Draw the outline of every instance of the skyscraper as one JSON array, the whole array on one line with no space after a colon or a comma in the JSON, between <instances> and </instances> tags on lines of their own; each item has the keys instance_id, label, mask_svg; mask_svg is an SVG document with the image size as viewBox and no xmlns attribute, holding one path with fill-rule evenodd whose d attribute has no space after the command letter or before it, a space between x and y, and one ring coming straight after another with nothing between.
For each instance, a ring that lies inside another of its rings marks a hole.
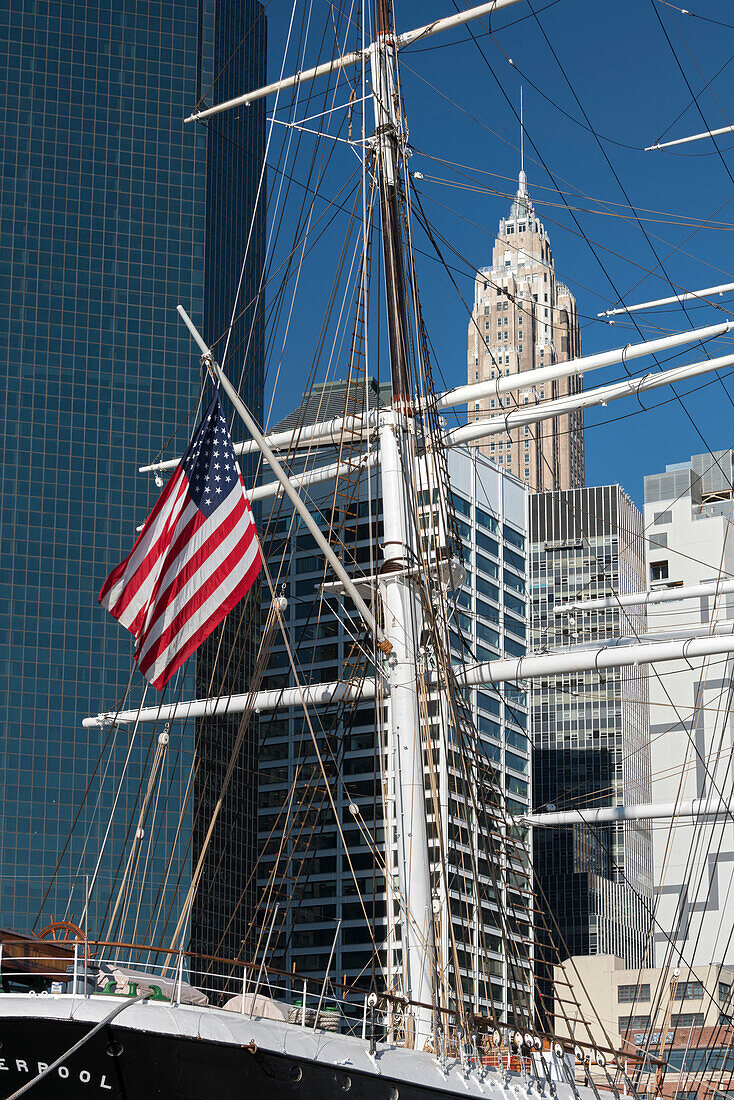
<instances>
[{"instance_id":1,"label":"skyscraper","mask_svg":"<svg viewBox=\"0 0 734 1100\"><path fill-rule=\"evenodd\" d=\"M111 819L113 824L98 871L89 924L93 933L111 916L121 881L122 845L128 820L139 812L141 782L157 745L163 754L156 803L184 789L196 741L193 724L171 729L169 745L157 741L161 730L135 736L131 748L121 732L82 730L82 717L123 700L131 670L131 637L97 605L97 594L109 570L125 555L160 489L136 470L167 444L180 455L191 430L200 388L199 360L175 311L184 302L212 343L228 328L253 212L263 153L264 107L256 104L242 120L224 116L205 127L185 126L182 120L203 94L216 102L265 80L265 20L258 0L120 0L87 2L20 0L0 5L3 102L1 223L4 243L0 292L7 312L0 510L3 567L0 666L3 829L0 835L1 923L23 929L65 914L79 918L85 886ZM134 866L141 909L118 907L115 922L142 938L165 934L150 918L182 807L145 821ZM259 316L248 310L237 321L230 342L232 364L255 413L262 409L262 353ZM224 755L230 730L200 729L201 761L193 803L204 807L215 780L212 744ZM194 935L216 940L227 923L229 899L215 889L194 920ZM253 302L263 260L263 214L256 214L240 304ZM195 682L212 680L211 646L172 688L192 695ZM219 852L226 866L245 844L231 812ZM169 871L164 899L185 882L190 854L183 843ZM242 867L228 888L238 893L247 872ZM138 674L131 681L132 700L143 692ZM241 358L252 323L254 327L244 371ZM47 901L43 896L59 859L60 865ZM242 788L235 797L254 810ZM94 771L103 748L107 763ZM67 837L81 805L73 839Z\"/></svg>"},{"instance_id":2,"label":"skyscraper","mask_svg":"<svg viewBox=\"0 0 734 1100\"><path fill-rule=\"evenodd\" d=\"M644 630L642 609L577 612L574 617L555 615L556 608L569 601L639 591L645 579L641 513L617 484L535 495L530 495L532 643L533 649L586 643ZM649 747L646 674L635 668L606 671L603 676L589 671L533 680L532 703L534 805L539 810L551 804L562 810L649 801ZM652 853L649 827L642 821L601 827L541 828L535 829L534 857L541 904L549 915L548 924L557 941L552 956L600 954L617 955L629 966L643 965L650 919Z\"/></svg>"},{"instance_id":3,"label":"skyscraper","mask_svg":"<svg viewBox=\"0 0 734 1100\"><path fill-rule=\"evenodd\" d=\"M508 216L500 220L491 266L480 269L476 277L474 307L469 326L467 371L469 383L525 372L575 358L581 354L579 327L575 300L568 288L557 280L553 256L547 232L535 212L528 192L525 171L520 171L518 191ZM526 483L534 491L574 489L584 484L583 411L517 429L479 444L485 454ZM532 384L511 393L470 402L468 420L489 416L494 411L507 410L581 391L582 376L573 376L536 387Z\"/></svg>"},{"instance_id":4,"label":"skyscraper","mask_svg":"<svg viewBox=\"0 0 734 1100\"><path fill-rule=\"evenodd\" d=\"M390 985L399 967L398 913L387 901L383 868L372 852L372 836L379 851L391 834L382 810L395 808L391 754L384 749L388 700L368 700L313 711L307 722L301 707L285 708L261 719L260 823L260 882L274 966L323 975L334 944L333 970L360 985L374 967L384 967ZM424 718L435 764L435 795L441 804L441 841L430 801L428 830L436 898L447 881L451 899L441 895L439 949L447 975L458 971L468 1005L501 1017L531 1004L532 904L529 856L508 855L487 829L490 784L505 790L508 812L522 816L530 803L526 692L515 684L465 692L477 737L477 788L474 805L464 785L459 734L454 732L435 692L426 703ZM527 490L472 449L456 448L448 453L448 469L467 575L458 592L450 639L455 658L466 641L469 661L522 656L526 648ZM358 681L361 664L360 623L318 591L324 579L323 558L286 501L271 531L271 569L288 598L287 617L301 683L343 679ZM342 538L345 556L367 574L379 568L382 502L378 478L363 478ZM275 427L282 430L333 417L345 408L345 382L313 387L297 412ZM277 638L263 687L276 688L295 682L285 644ZM418 489L420 529L425 546L437 535L437 489ZM333 482L310 487L313 510L326 524L336 495ZM391 397L368 380L368 401L371 409ZM330 776L331 798L327 798L322 769ZM527 827L517 824L518 840L527 839ZM383 802L381 781L383 765L388 792ZM444 857L449 868L446 880L439 870ZM472 852L476 852L476 876L472 876ZM273 917L273 901L280 900L280 911ZM317 465L328 461L322 448Z\"/></svg>"},{"instance_id":5,"label":"skyscraper","mask_svg":"<svg viewBox=\"0 0 734 1100\"><path fill-rule=\"evenodd\" d=\"M656 821L653 831L656 965L692 965L714 960L726 962L732 958L731 931L734 918L734 827L730 818L706 821L700 818ZM731 656L680 660L650 675L650 720L653 803L705 798L732 802L732 677L734 661ZM734 451L728 450L700 455L666 467L664 472L645 477L644 486L647 573L651 588L665 589L730 578L734 572L734 490ZM719 628L729 630L734 611L734 596L717 594L648 605L649 630L712 633Z\"/></svg>"}]
</instances>

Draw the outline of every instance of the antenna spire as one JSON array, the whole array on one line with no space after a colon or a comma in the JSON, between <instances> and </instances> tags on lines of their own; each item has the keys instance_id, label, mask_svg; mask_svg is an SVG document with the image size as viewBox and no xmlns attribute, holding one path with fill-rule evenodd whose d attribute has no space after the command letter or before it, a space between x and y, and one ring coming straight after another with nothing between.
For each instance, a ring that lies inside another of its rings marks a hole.
<instances>
[{"instance_id":1,"label":"antenna spire","mask_svg":"<svg viewBox=\"0 0 734 1100\"><path fill-rule=\"evenodd\" d=\"M520 89L520 125L521 129L520 142L520 148L521 160L519 178L519 190L522 195L527 194L527 178L524 169L524 120L523 97L523 88L521 84Z\"/></svg>"}]
</instances>

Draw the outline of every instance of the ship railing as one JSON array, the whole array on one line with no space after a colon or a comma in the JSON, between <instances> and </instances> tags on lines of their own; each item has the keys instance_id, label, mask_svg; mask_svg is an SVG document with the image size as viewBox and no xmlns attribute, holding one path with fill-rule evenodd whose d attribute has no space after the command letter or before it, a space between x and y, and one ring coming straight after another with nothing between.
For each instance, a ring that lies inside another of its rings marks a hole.
<instances>
[{"instance_id":1,"label":"ship railing","mask_svg":"<svg viewBox=\"0 0 734 1100\"><path fill-rule=\"evenodd\" d=\"M287 972L259 962L106 941L68 943L69 960L54 955L3 953L0 944L0 993L17 991L47 993L67 993L85 997L102 995L133 998L142 994L151 1001L222 1008L246 1016L270 1015L300 1027L355 1035L374 1044L385 1041L395 1045L410 1046L410 1021L413 1003L397 994L371 991L348 981ZM594 1076L601 1085L626 1062L630 1072L639 1058L634 1053L595 1048L588 1044L489 1026L466 1037L451 1007L437 1010L441 1024L435 1054L508 1074L537 1078L552 1071ZM620 1079L620 1093L626 1092L626 1080ZM607 1067L599 1079L599 1067Z\"/></svg>"}]
</instances>

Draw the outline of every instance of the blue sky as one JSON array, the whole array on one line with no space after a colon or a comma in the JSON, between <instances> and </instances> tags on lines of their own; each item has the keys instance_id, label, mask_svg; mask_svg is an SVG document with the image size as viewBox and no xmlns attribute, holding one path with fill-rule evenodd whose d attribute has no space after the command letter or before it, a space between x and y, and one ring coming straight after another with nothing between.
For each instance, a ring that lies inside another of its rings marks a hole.
<instances>
[{"instance_id":1,"label":"blue sky","mask_svg":"<svg viewBox=\"0 0 734 1100\"><path fill-rule=\"evenodd\" d=\"M401 73L412 148L411 170L430 177L416 183L428 219L467 262L451 257L460 292L470 303L474 285L468 265L489 264L494 233L510 199L483 191L513 192L519 166L519 127L515 116L522 82L525 96L526 166L531 194L550 235L558 273L577 297L585 354L639 340L638 331L623 318L613 328L595 318L620 295L627 303L661 297L681 288L696 289L734 280L731 244L734 227L734 136L718 140L721 157L710 140L671 153L642 151L668 129L671 138L727 124L734 110L734 12L725 0L692 0L694 15L685 15L660 0L625 0L591 3L586 0L532 0L538 20L525 0L497 15L493 37L478 23L471 24L485 56L464 30L427 40L401 54ZM733 445L734 375L687 394L697 381L681 389L682 405L665 389L643 404L666 403L648 412L629 398L587 414L587 483L619 481L639 503L644 475L708 449ZM312 157L334 150L314 210L330 228L304 262L300 295L288 333L273 406L274 418L291 408L306 376L319 335L335 263L348 223L348 211L326 207L358 166L354 149L303 133L298 160L286 163L302 186ZM415 232L423 307L435 353L435 373L451 385L465 381L467 312L461 300L420 231ZM334 35L330 4L313 0L305 62L332 54ZM396 1L396 24L399 32L453 11L451 0ZM269 4L270 79L278 75L287 34L290 4ZM638 323L644 336L691 327L680 306L641 314ZM697 326L723 318L722 310L704 304L688 313ZM696 94L723 67L699 101L704 120L692 101L675 55ZM587 376L587 388L620 375L618 367ZM277 126L269 158L274 161L288 131ZM723 338L711 347L712 355L734 351L734 339ZM672 363L695 361L704 354L692 348ZM285 71L298 67L293 36ZM304 187L295 185L288 196L292 206L300 202ZM284 251L288 233L281 232L274 254ZM323 98L308 106L310 116L323 108ZM348 88L328 103L346 103ZM716 301L734 309L734 294ZM326 377L325 357L315 376ZM588 130L584 112L601 142ZM282 178L271 172L271 188ZM637 364L655 370L650 359Z\"/></svg>"}]
</instances>

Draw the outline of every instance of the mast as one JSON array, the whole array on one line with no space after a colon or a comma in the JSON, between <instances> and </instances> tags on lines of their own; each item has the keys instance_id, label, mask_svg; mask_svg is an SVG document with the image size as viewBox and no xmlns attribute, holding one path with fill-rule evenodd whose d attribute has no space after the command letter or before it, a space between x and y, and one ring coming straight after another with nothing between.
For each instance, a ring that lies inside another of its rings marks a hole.
<instances>
[{"instance_id":1,"label":"mast","mask_svg":"<svg viewBox=\"0 0 734 1100\"><path fill-rule=\"evenodd\" d=\"M379 433L384 521L383 558L379 579L384 616L384 628L395 648L385 661L389 692L388 763L395 776L395 813L398 854L398 879L401 896L403 993L424 1006L435 1004L435 949L423 772L423 749L418 709L416 649L422 626L422 602L409 570L415 559L415 531L410 508L410 475L414 445L408 349L410 345L402 225L402 185L399 150L400 129L394 68L395 50L388 0L375 0L375 18L378 34L370 52L381 218L381 227L392 388L392 408L379 416ZM432 1009L414 1007L415 1046L421 1048L433 1035Z\"/></svg>"}]
</instances>

